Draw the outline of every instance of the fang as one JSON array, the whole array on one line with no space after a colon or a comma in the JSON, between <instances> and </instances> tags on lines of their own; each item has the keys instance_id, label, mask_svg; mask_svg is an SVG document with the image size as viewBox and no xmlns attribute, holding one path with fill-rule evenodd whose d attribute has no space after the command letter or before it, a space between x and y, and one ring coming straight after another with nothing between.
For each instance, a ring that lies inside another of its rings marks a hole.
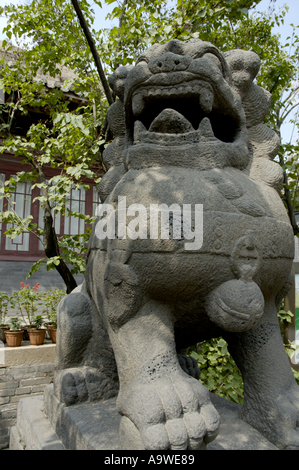
<instances>
[{"instance_id":1,"label":"fang","mask_svg":"<svg viewBox=\"0 0 299 470\"><path fill-rule=\"evenodd\" d=\"M198 129L201 135L210 138L215 138L214 133L212 128L211 123L209 118L205 117L201 122Z\"/></svg>"},{"instance_id":2,"label":"fang","mask_svg":"<svg viewBox=\"0 0 299 470\"><path fill-rule=\"evenodd\" d=\"M202 109L205 113L211 113L213 108L214 100L214 95L213 91L207 88L204 88L200 90L200 95L199 99L200 105Z\"/></svg>"}]
</instances>

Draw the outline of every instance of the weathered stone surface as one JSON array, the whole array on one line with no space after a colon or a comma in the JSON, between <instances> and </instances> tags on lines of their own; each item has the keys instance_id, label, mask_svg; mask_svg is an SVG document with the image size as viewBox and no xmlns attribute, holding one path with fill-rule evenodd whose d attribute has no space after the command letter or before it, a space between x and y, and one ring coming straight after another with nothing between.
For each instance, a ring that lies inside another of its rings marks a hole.
<instances>
[{"instance_id":1,"label":"weathered stone surface","mask_svg":"<svg viewBox=\"0 0 299 470\"><path fill-rule=\"evenodd\" d=\"M17 426L12 429L10 449L42 450L61 449L65 448L71 450L105 450L115 451L119 450L119 441L127 440L126 450L138 450L138 443L141 444L140 449L143 449L139 434L137 433L135 442L131 436L119 434L120 416L116 409L116 399L111 399L103 402L89 403L67 407L61 404L54 395L52 386L47 386L43 401L41 397L33 399L24 399L20 405ZM211 400L219 413L221 419L219 433L216 439L207 446L207 450L278 450L275 446L265 439L262 435L249 425L240 419L240 411L241 407L215 395L211 394ZM33 439L34 434L33 429L38 430L38 435ZM26 415L26 426L21 425Z\"/></svg>"},{"instance_id":2,"label":"weathered stone surface","mask_svg":"<svg viewBox=\"0 0 299 470\"><path fill-rule=\"evenodd\" d=\"M16 424L17 412L17 408L20 401L24 398L35 397L43 393L45 386L53 382L54 368L53 363L39 363L40 359L47 357L51 360L51 349L49 355L49 348L45 347L46 351L48 351L48 355L41 354L43 347L37 346L24 346L17 348L9 348L18 350L14 356L14 363L18 364L22 362L19 358L23 357L23 364L19 366L9 367L0 367L0 428L1 432L0 441L0 449L8 447L10 439L10 432L12 427ZM26 347L32 351L29 355L25 353ZM31 365L25 362L31 360ZM34 349L35 354L31 355Z\"/></svg>"},{"instance_id":3,"label":"weathered stone surface","mask_svg":"<svg viewBox=\"0 0 299 470\"><path fill-rule=\"evenodd\" d=\"M60 304L58 339L54 388L57 399L68 406L108 399L117 395L117 409L120 414L120 448L135 446L153 450L176 449L202 449L216 438L219 428L219 414L211 402L209 394L200 382L181 368L177 353L207 338L222 336L227 340L232 354L243 375L246 392L241 417L280 449L299 448L297 421L299 410L299 389L294 379L283 345L277 318L277 304L290 286L290 275L294 253L294 237L284 206L277 191L282 185L282 169L272 160L278 150L277 135L262 123L270 108L270 94L253 83L260 64L258 56L252 52L236 50L223 54L210 43L195 39L184 42L175 40L163 45L154 45L142 54L134 67L119 67L109 81L120 100L109 109L108 120L115 137L113 143L105 149L104 163L108 171L98 188L103 204L90 238L84 283ZM167 225L152 220L153 210L167 215Z\"/></svg>"},{"instance_id":4,"label":"weathered stone surface","mask_svg":"<svg viewBox=\"0 0 299 470\"><path fill-rule=\"evenodd\" d=\"M53 430L49 422L45 418L43 411L43 396L38 396L21 400L18 407L17 426L12 428L10 442L10 450L64 450L64 447Z\"/></svg>"}]
</instances>

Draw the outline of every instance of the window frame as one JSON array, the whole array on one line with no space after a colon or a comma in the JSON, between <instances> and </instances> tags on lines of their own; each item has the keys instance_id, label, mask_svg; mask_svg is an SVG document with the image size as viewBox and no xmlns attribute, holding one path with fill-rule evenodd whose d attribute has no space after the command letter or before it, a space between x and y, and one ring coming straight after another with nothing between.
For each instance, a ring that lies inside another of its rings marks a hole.
<instances>
[{"instance_id":1,"label":"window frame","mask_svg":"<svg viewBox=\"0 0 299 470\"><path fill-rule=\"evenodd\" d=\"M40 247L40 240L32 233L29 234L29 251L24 251L6 250L5 247L7 237L3 234L7 229L7 224L2 221L2 229L0 233L0 261L29 261L33 262L45 257L45 253ZM22 158L6 154L3 154L0 158L0 173L5 174L5 180L8 180L12 175L16 174L20 171L30 171L33 169L27 164L22 164ZM97 185L91 180L86 178L81 181L85 184L90 185L90 189L85 192L85 213L89 215L93 215L94 200L93 202L94 187ZM38 224L39 220L40 205L39 201L32 202L37 197L40 195L40 189L36 187L32 189L31 196L31 211L30 212L33 217L32 222ZM45 175L48 180L60 172L50 167L45 167ZM60 231L59 236L64 235L65 221L66 215L61 214L60 221ZM3 210L7 209L7 203L4 199L3 204ZM104 172L97 169L97 173L100 177Z\"/></svg>"}]
</instances>

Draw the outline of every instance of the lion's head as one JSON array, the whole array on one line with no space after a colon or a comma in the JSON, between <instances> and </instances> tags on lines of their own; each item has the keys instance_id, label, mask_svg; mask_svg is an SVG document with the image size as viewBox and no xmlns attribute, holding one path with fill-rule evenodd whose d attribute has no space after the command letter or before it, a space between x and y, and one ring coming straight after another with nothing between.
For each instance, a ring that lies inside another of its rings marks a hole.
<instances>
[{"instance_id":1,"label":"lion's head","mask_svg":"<svg viewBox=\"0 0 299 470\"><path fill-rule=\"evenodd\" d=\"M279 146L279 140L275 133L262 123L270 107L271 95L253 82L260 68L260 58L253 52L235 50L222 53L209 42L194 39L186 42L173 40L164 45L155 44L142 54L134 67L120 67L110 78L110 84L120 100L111 106L108 113L108 121L114 135L114 142L104 151L103 161L108 171L100 184L101 199L105 199L122 175L130 168L139 169L152 166L172 165L202 170L232 166L246 172L251 177L260 179L278 189L281 183L281 168L271 160L277 153Z\"/></svg>"}]
</instances>

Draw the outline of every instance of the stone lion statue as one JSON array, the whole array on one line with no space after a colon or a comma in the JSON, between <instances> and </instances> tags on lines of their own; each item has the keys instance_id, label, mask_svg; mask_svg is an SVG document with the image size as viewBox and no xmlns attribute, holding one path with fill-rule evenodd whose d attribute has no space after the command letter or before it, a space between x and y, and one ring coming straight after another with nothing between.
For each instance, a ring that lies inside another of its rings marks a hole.
<instances>
[{"instance_id":1,"label":"stone lion statue","mask_svg":"<svg viewBox=\"0 0 299 470\"><path fill-rule=\"evenodd\" d=\"M292 229L278 192L282 183L282 170L273 160L278 151L280 143L276 133L262 123L270 108L271 95L253 82L260 68L260 58L253 52L234 50L222 53L210 43L195 39L184 42L173 40L163 45L155 44L140 56L134 67L119 67L110 79L110 85L119 99L108 109L108 121L115 139L104 151L103 162L106 172L98 188L103 205L90 238L84 283L64 299L59 306L58 340L54 391L59 400L67 405L110 398L118 394L117 409L121 416L119 435L121 449L202 449L218 435L219 417L210 400L208 392L198 379L199 374L195 361L183 355L187 348L203 340L221 336L228 342L229 349L243 375L245 397L241 417L281 449L299 449L299 391L283 346L277 315L278 305L292 284L290 275L294 253ZM151 208L161 209L160 216L166 206L169 210L169 233L149 232ZM178 208L187 210L189 225L173 215ZM202 234L194 245L190 240L201 221ZM137 226L141 220L148 222L147 231ZM124 214L117 210L125 203L130 209ZM142 219L135 215L145 209Z\"/></svg>"}]
</instances>

